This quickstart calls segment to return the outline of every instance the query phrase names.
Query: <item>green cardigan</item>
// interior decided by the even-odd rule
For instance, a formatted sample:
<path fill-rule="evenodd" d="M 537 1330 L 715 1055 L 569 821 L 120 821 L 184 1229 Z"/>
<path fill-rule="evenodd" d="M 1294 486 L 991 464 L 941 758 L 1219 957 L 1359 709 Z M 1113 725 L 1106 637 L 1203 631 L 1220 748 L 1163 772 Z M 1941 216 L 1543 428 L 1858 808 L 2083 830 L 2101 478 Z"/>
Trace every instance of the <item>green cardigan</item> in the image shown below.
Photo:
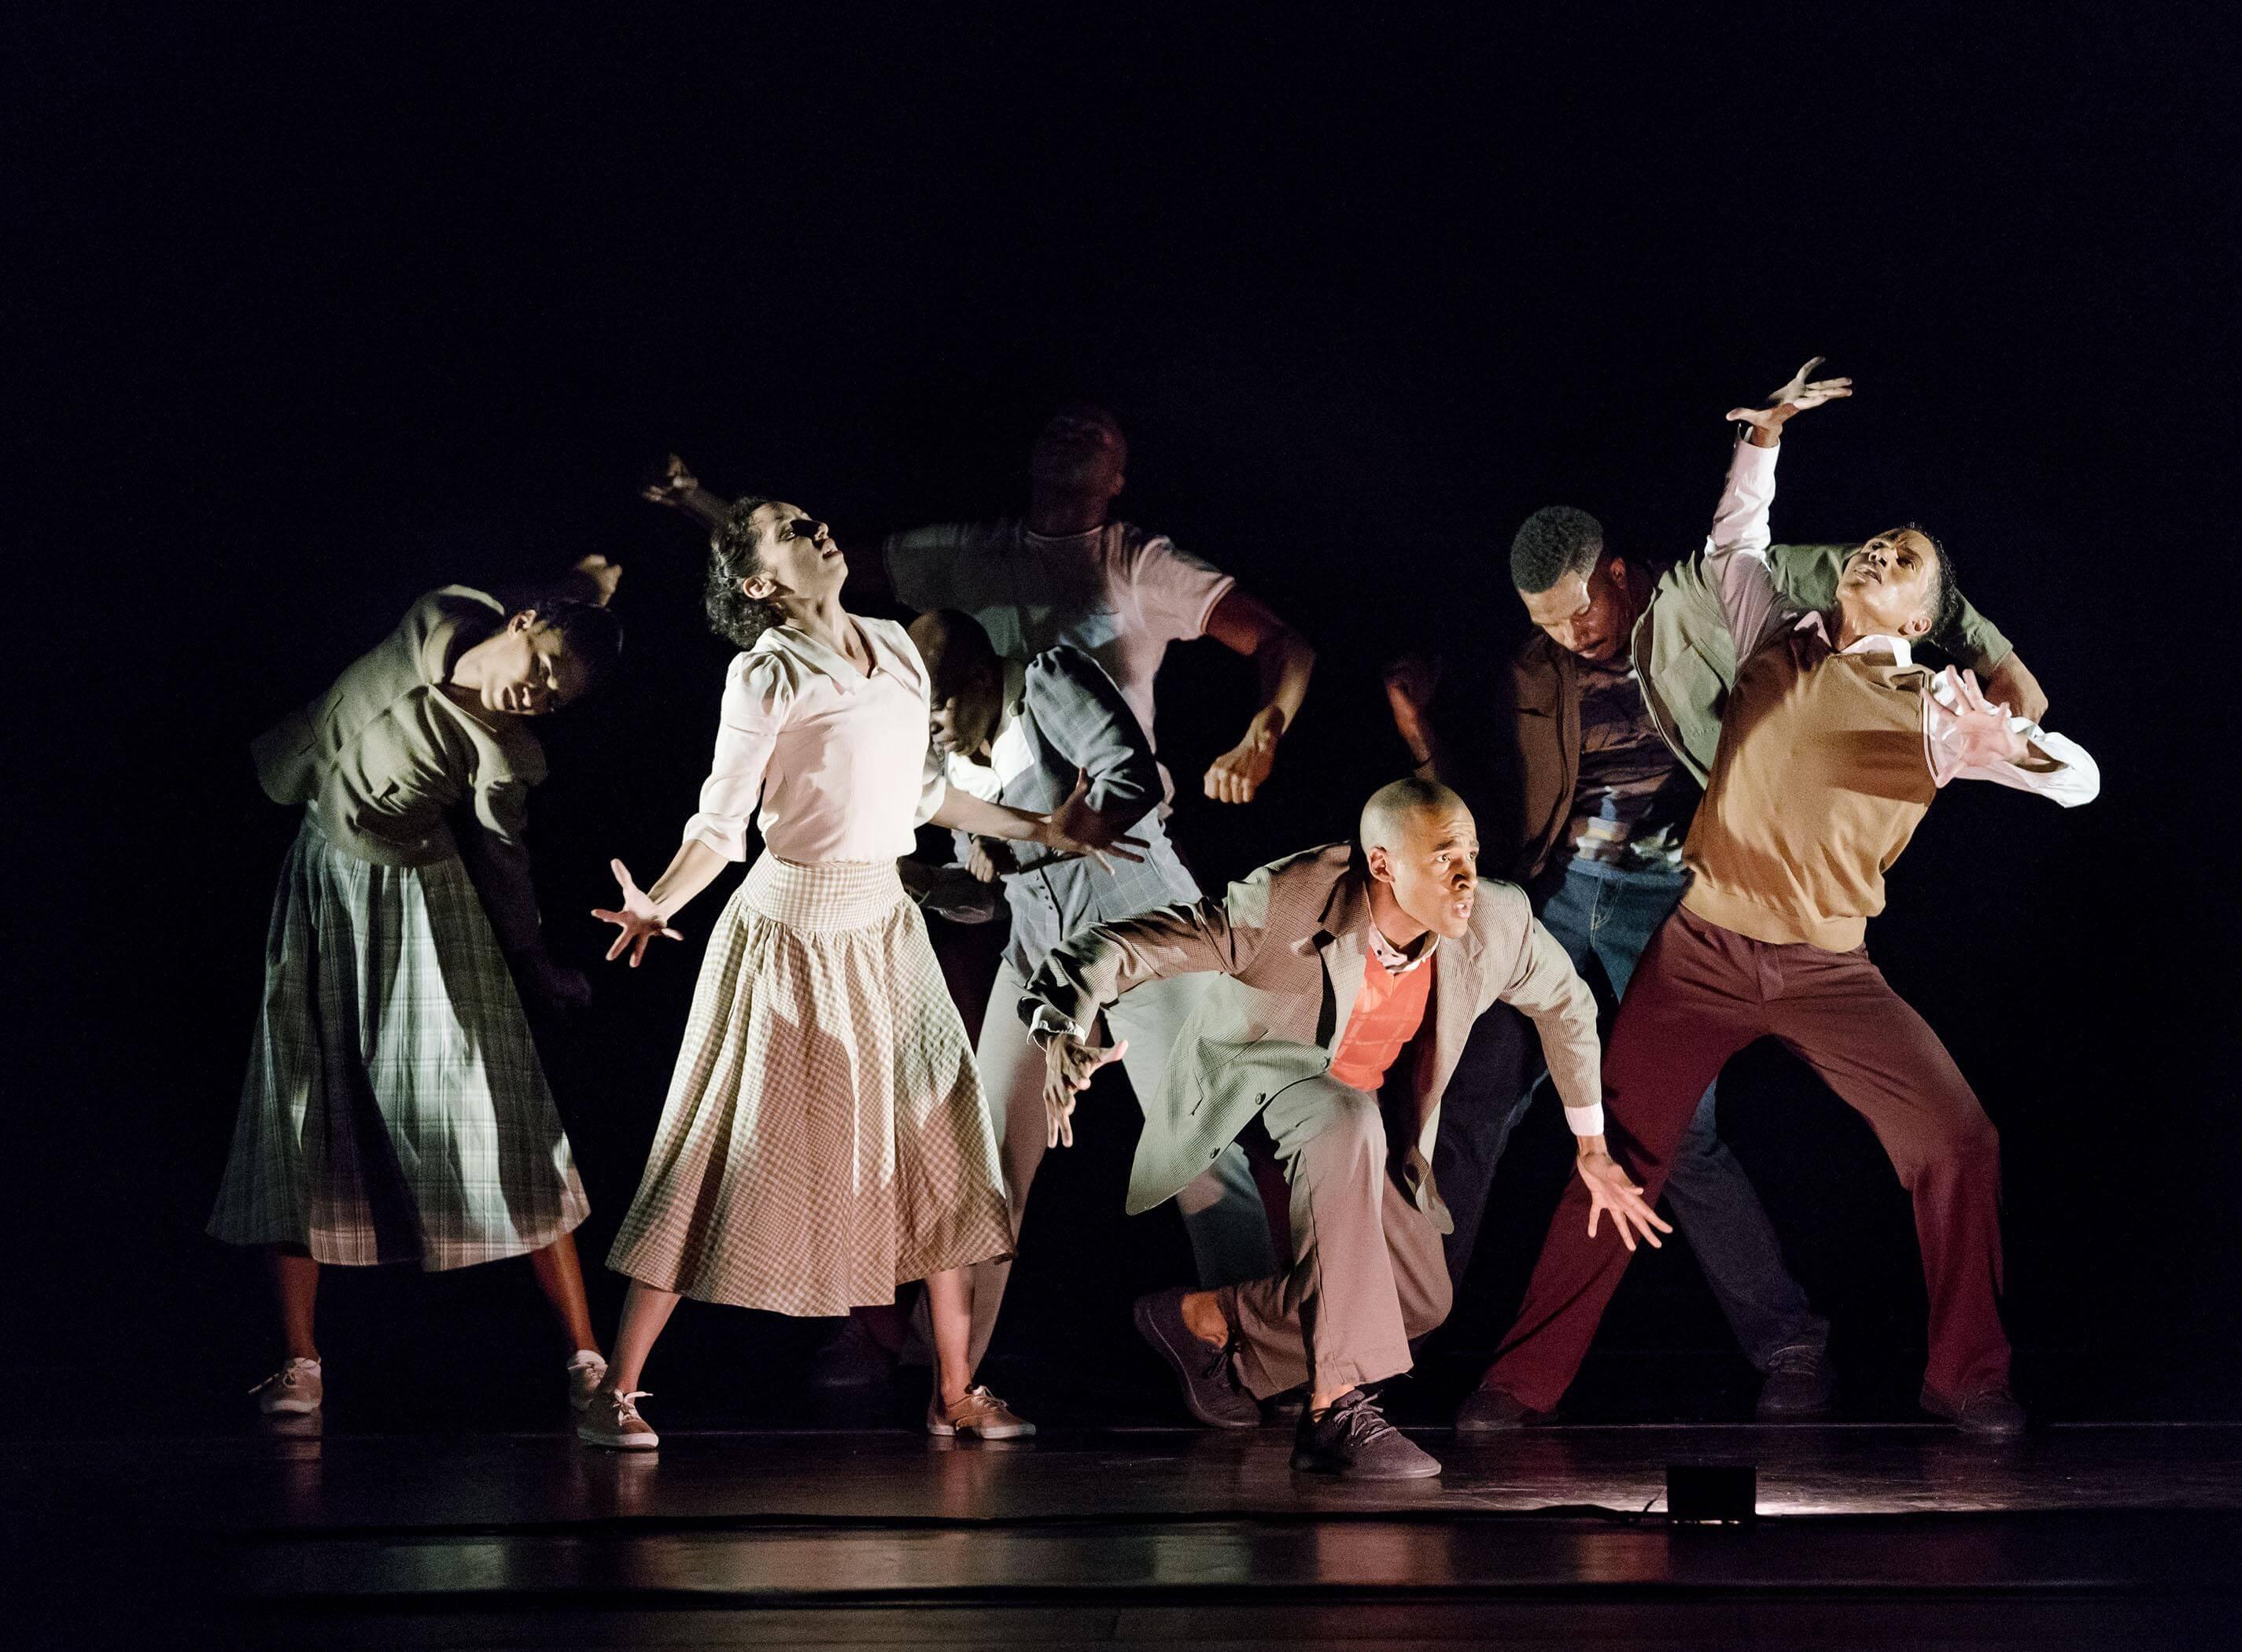
<path fill-rule="evenodd" d="M 1733 637 L 1699 553 L 1664 571 L 1631 635 L 1631 653 L 1651 715 L 1661 735 L 1702 788 L 1707 780 L 1718 744 L 1722 714 L 1737 668 Z M 1549 863 L 1570 816 L 1580 758 L 1578 668 L 1574 657 L 1537 630 L 1527 641 L 1514 661 L 1512 688 L 1517 752 L 1518 853 L 1512 875 L 1527 882 Z M 1844 561 L 1856 547 L 1847 545 L 1775 545 L 1768 552 L 1775 582 L 1787 604 L 1800 612 L 1827 612 L 1835 607 L 1837 581 Z M 1951 648 L 1985 676 L 2012 652 L 2010 642 L 1990 621 L 1965 603 Z"/>

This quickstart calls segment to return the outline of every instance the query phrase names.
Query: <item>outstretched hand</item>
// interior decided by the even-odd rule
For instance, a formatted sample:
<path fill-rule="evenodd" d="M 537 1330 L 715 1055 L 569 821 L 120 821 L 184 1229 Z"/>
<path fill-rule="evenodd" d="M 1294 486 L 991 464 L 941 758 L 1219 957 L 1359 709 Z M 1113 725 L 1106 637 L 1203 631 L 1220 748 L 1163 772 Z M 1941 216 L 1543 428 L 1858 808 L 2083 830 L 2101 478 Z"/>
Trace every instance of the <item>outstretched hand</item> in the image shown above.
<path fill-rule="evenodd" d="M 1145 857 L 1136 851 L 1147 846 L 1142 838 L 1122 835 L 1118 827 L 1088 803 L 1089 782 L 1085 771 L 1078 769 L 1076 784 L 1066 799 L 1042 820 L 1034 840 L 1060 855 L 1081 856 L 1105 867 L 1113 858 L 1138 863 Z"/>
<path fill-rule="evenodd" d="M 641 497 L 656 503 L 676 507 L 683 496 L 696 490 L 701 485 L 679 456 L 673 453 L 666 456 L 665 460 L 648 467 L 641 490 Z"/>
<path fill-rule="evenodd" d="M 639 967 L 648 943 L 655 937 L 682 940 L 682 933 L 668 924 L 649 897 L 637 887 L 625 864 L 618 858 L 611 861 L 611 867 L 621 889 L 621 910 L 593 909 L 592 915 L 597 920 L 616 925 L 620 932 L 604 957 L 612 963 L 628 948 L 630 968 Z"/>
<path fill-rule="evenodd" d="M 1046 1148 L 1073 1145 L 1071 1118 L 1078 1094 L 1088 1088 L 1098 1069 L 1122 1058 L 1129 1045 L 1126 1039 L 1107 1049 L 1095 1048 L 1070 1034 L 1059 1034 L 1046 1047 L 1046 1078 L 1044 1092 L 1047 1115 Z"/>
<path fill-rule="evenodd" d="M 1592 1200 L 1587 1232 L 1592 1239 L 1597 1233 L 1600 1219 L 1608 1212 L 1617 1234 L 1630 1253 L 1635 1250 L 1637 1233 L 1654 1248 L 1663 1248 L 1658 1234 L 1674 1231 L 1642 1196 L 1643 1191 L 1607 1152 L 1588 1150 L 1578 1154 L 1575 1167 Z"/>
<path fill-rule="evenodd" d="M 1955 694 L 1957 704 L 1950 708 L 1954 722 L 1949 748 L 1967 766 L 2024 762 L 2030 755 L 2030 743 L 2023 735 L 2010 731 L 2009 708 L 1988 700 L 1972 670 L 1957 671 L 1950 665 L 1942 675 Z"/>
<path fill-rule="evenodd" d="M 1758 408 L 1732 407 L 1725 416 L 1730 422 L 1742 422 L 1772 436 L 1793 416 L 1833 400 L 1850 397 L 1852 381 L 1848 376 L 1813 381 L 1808 376 L 1827 359 L 1817 355 L 1803 365 L 1789 382 L 1774 393 L 1766 406 Z"/>

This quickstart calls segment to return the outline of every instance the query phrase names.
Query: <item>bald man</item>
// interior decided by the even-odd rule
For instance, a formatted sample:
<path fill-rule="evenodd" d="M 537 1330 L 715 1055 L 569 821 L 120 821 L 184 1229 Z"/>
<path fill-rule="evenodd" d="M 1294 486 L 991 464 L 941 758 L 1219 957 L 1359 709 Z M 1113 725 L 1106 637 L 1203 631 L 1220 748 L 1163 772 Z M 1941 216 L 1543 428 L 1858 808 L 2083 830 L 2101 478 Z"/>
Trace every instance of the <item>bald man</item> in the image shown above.
<path fill-rule="evenodd" d="M 1364 1387 L 1410 1368 L 1409 1341 L 1440 1323 L 1451 1302 L 1440 1238 L 1450 1224 L 1431 1172 L 1443 1090 L 1473 1021 L 1495 1002 L 1511 1003 L 1537 1024 L 1568 1120 L 1581 1135 L 1601 1135 L 1600 1069 L 1594 997 L 1516 887 L 1476 877 L 1477 833 L 1470 809 L 1447 788 L 1414 776 L 1382 788 L 1363 809 L 1358 844 L 1332 844 L 1271 863 L 1212 898 L 1084 930 L 1054 950 L 1032 978 L 1020 1008 L 1046 1058 L 1045 1103 L 1052 1145 L 1069 1144 L 1075 1098 L 1126 1046 L 1095 1047 L 1091 1030 L 1101 1010 L 1144 983 L 1200 972 L 1217 977 L 1177 1040 L 1159 1094 L 1148 1099 L 1126 1206 L 1134 1214 L 1174 1196 L 1243 1136 L 1272 1147 L 1291 1188 L 1292 1258 L 1285 1272 L 1225 1289 L 1156 1293 L 1137 1304 L 1138 1328 L 1175 1370 L 1191 1413 L 1211 1427 L 1252 1427 L 1259 1400 L 1306 1384 L 1309 1391 L 1292 1460 L 1296 1469 L 1373 1481 L 1438 1474 L 1440 1466 L 1386 1421 Z M 1630 1219 L 1656 1220 L 1641 1205 Z"/>

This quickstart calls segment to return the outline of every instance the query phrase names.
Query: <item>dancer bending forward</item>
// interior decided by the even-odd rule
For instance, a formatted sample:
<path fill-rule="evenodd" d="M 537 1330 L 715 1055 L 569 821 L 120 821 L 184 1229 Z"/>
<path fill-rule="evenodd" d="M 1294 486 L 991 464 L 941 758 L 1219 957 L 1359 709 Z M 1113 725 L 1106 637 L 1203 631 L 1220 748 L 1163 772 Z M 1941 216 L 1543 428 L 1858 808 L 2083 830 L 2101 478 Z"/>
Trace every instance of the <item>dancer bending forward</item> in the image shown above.
<path fill-rule="evenodd" d="M 585 693 L 616 657 L 621 628 L 601 607 L 559 601 L 512 613 L 482 592 L 450 586 L 420 599 L 389 638 L 350 666 L 321 698 L 265 735 L 253 748 L 262 785 L 275 802 L 306 805 L 272 908 L 264 997 L 230 1157 L 208 1232 L 223 1242 L 269 1247 L 286 1347 L 283 1367 L 254 1392 L 265 1413 L 309 1414 L 323 1404 L 323 1368 L 312 1331 L 320 1266 L 414 1262 L 433 1272 L 526 1254 L 574 1349 L 566 1372 L 572 1403 L 584 1407 L 603 1374 L 571 1234 L 589 1210 L 517 993 L 516 981 L 547 1003 L 576 1004 L 587 991 L 581 974 L 554 964 L 542 941 L 524 843 L 527 793 L 546 773 L 540 749 L 525 720 L 560 709 Z"/>
<path fill-rule="evenodd" d="M 704 958 L 688 1027 L 650 1158 L 609 1260 L 630 1281 L 609 1376 L 578 1433 L 594 1445 L 650 1449 L 658 1437 L 635 1408 L 644 1360 L 681 1296 L 813 1318 L 891 1301 L 899 1282 L 928 1280 L 939 1383 L 927 1418 L 930 1433 L 1017 1438 L 1034 1430 L 972 1380 L 965 1266 L 1010 1255 L 1013 1233 L 992 1132 L 968 1041 L 896 866 L 922 821 L 1076 853 L 1094 848 L 1131 858 L 1075 795 L 1048 817 L 979 801 L 927 776 L 928 676 L 903 627 L 849 615 L 839 601 L 848 564 L 825 525 L 790 505 L 750 499 L 735 503 L 712 551 L 707 601 L 712 626 L 743 649 L 729 667 L 713 768 L 678 853 L 650 890 L 640 890 L 620 860 L 621 910 L 594 913 L 621 930 L 608 956 L 640 964 L 647 946 L 728 863 L 745 859 L 748 816 L 756 809 L 766 849 L 725 908 Z"/>

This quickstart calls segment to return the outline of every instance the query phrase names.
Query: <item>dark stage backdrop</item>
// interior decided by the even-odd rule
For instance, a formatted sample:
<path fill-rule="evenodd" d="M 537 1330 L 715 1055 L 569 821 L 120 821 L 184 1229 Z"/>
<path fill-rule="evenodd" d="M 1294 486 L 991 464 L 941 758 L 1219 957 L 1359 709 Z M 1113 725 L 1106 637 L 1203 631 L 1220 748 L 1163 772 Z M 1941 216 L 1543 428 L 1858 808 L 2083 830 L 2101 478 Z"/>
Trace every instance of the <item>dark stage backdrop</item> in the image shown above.
<path fill-rule="evenodd" d="M 1466 687 L 1522 634 L 1504 561 L 1516 521 L 1544 502 L 1588 507 L 1629 555 L 1681 555 L 1701 537 L 1726 458 L 1722 413 L 1818 352 L 1861 387 L 1786 442 L 1778 537 L 1842 537 L 1916 519 L 1944 538 L 2104 771 L 2104 797 L 2074 814 L 1985 787 L 1945 796 L 1897 872 L 1871 949 L 1950 1043 L 2005 1137 L 2011 1319 L 2034 1381 L 2076 1415 L 2233 1414 L 2236 1332 L 2232 668 L 2233 36 L 2213 10 L 2034 10 L 2009 28 L 1934 8 L 1584 8 L 1527 32 L 1422 9 L 1348 29 L 1280 10 L 1223 21 L 1074 8 L 815 8 L 823 23 L 650 19 L 580 33 L 525 10 L 473 22 L 28 8 L 8 26 L 14 483 L 8 490 L 14 931 L 8 949 L 4 1272 L 19 1362 L 42 1372 L 114 1366 L 142 1395 L 202 1394 L 269 1369 L 265 1309 L 252 1266 L 199 1237 L 232 1121 L 274 876 L 295 823 L 256 792 L 244 747 L 441 581 L 515 579 L 597 550 L 626 562 L 627 669 L 608 692 L 548 728 L 554 777 L 537 798 L 539 881 L 558 953 L 594 965 L 610 854 L 651 876 L 695 801 L 727 655 L 698 621 L 695 536 L 632 496 L 637 465 L 675 447 L 719 488 L 773 491 L 829 517 L 856 547 L 888 527 L 1017 508 L 1026 438 L 1055 398 L 1087 395 L 1118 409 L 1134 447 L 1124 512 L 1237 573 L 1319 645 L 1316 686 L 1264 799 L 1226 811 L 1186 796 L 1175 830 L 1212 879 L 1347 831 L 1360 796 L 1405 767 L 1376 684 L 1386 651 L 1437 638 Z M 1860 1367 L 1920 1343 L 1921 1292 L 1904 1200 L 1867 1130 L 1775 1051 L 1735 1069 L 1725 1123 Z M 588 1016 L 546 1032 L 550 1066 L 597 1211 L 584 1235 L 603 1326 L 620 1294 L 598 1265 L 643 1161 L 717 892 L 687 914 L 692 939 L 634 976 L 603 969 Z M 1121 1299 L 1187 1266 L 1171 1217 L 1118 1218 L 1131 1112 L 1112 1098 L 1038 1193 L 1008 1350 L 1037 1358 L 1040 1314 L 1163 1404 L 1128 1346 Z M 547 1363 L 540 1311 L 519 1266 L 462 1279 L 339 1281 L 329 1358 L 461 1406 Z M 663 1346 L 672 1384 L 784 1410 L 802 1338 L 771 1321 L 706 1312 Z M 1161 730 L 1187 791 L 1251 709 L 1248 668 L 1205 643 L 1171 655 Z M 1542 1117 L 1512 1158 L 1472 1312 L 1498 1313 L 1565 1170 L 1559 1125 Z M 1606 1333 L 1608 1349 L 1727 1348 L 1696 1273 L 1679 1252 L 1638 1269 Z"/>

